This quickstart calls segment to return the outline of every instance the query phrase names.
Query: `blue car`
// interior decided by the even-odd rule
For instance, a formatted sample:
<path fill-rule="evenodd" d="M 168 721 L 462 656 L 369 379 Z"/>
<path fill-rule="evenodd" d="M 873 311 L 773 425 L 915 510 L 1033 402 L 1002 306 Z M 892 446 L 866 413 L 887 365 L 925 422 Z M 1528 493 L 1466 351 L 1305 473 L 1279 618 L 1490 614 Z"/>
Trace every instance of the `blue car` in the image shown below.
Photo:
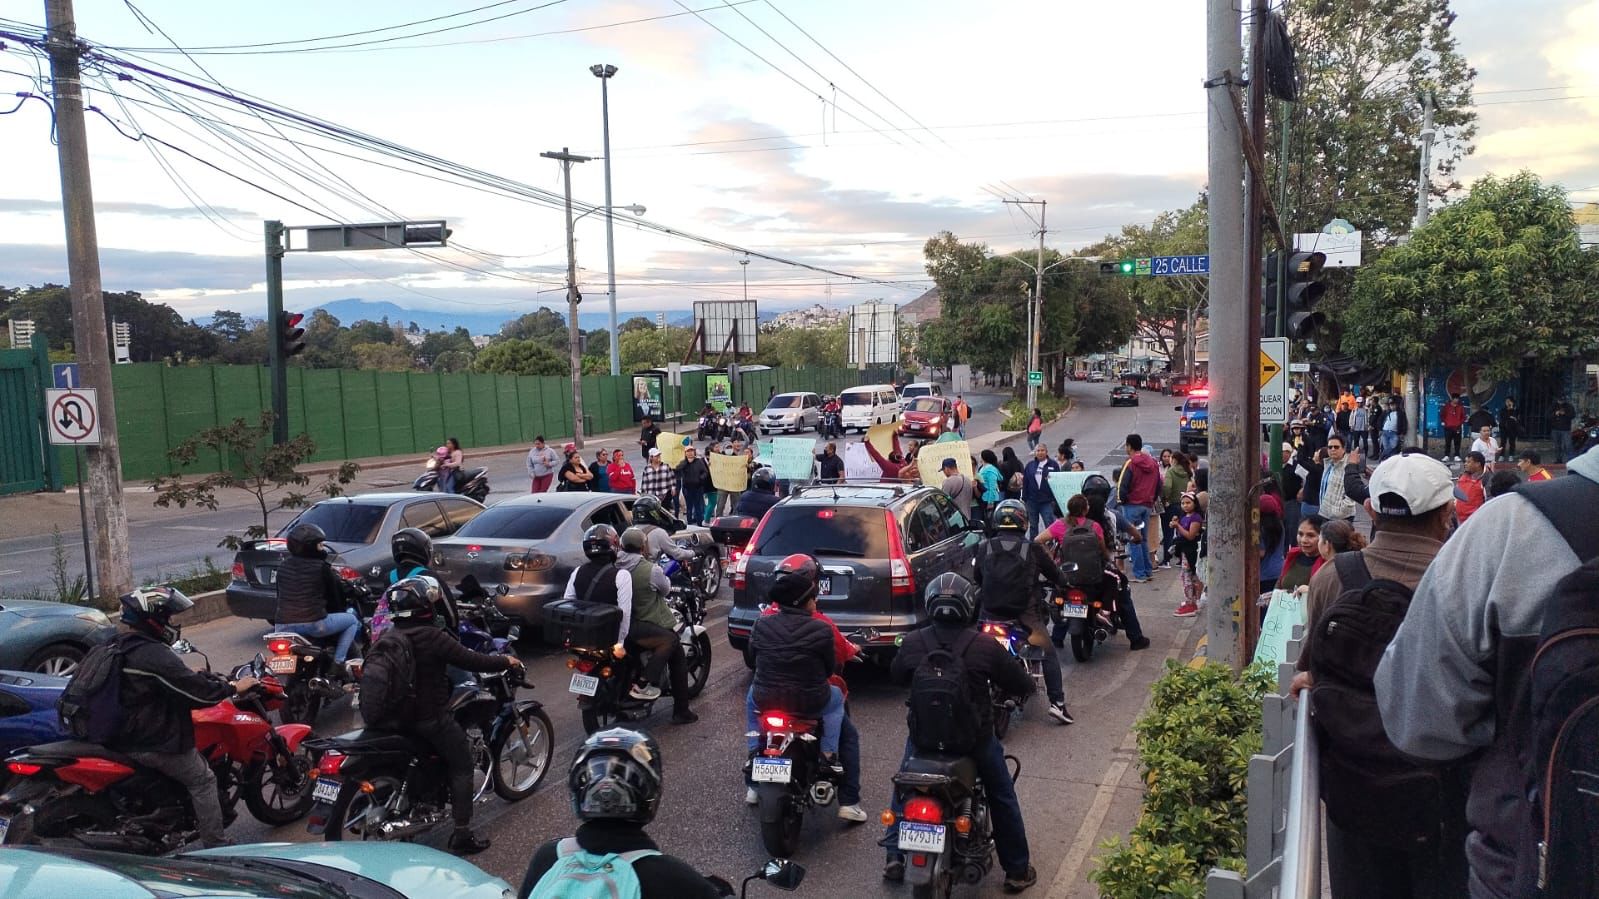
<path fill-rule="evenodd" d="M 0 671 L 0 757 L 4 757 L 19 748 L 70 739 L 61 726 L 55 704 L 68 682 L 67 678 L 21 671 Z"/>

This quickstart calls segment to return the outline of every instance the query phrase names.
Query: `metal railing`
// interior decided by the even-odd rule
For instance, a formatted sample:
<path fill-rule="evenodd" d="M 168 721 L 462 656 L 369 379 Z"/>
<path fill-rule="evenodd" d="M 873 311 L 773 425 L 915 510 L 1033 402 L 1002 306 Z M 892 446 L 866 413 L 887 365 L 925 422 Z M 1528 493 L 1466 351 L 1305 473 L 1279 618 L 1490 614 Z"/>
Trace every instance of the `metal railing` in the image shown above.
<path fill-rule="evenodd" d="M 1248 875 L 1213 868 L 1206 879 L 1206 899 L 1319 899 L 1321 892 L 1321 808 L 1319 796 L 1318 749 L 1310 718 L 1309 693 L 1296 703 L 1288 694 L 1303 634 L 1300 627 L 1288 647 L 1288 660 L 1279 666 L 1277 690 L 1263 697 L 1263 748 L 1249 762 L 1246 860 Z"/>

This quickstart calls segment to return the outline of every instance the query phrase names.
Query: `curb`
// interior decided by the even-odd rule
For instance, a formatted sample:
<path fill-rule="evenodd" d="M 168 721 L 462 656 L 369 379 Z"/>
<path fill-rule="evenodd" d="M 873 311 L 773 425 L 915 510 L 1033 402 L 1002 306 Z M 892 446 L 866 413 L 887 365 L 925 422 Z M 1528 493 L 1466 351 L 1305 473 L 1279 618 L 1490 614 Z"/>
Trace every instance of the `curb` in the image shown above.
<path fill-rule="evenodd" d="M 196 595 L 189 597 L 194 603 L 194 607 L 182 613 L 181 626 L 189 626 L 202 624 L 228 617 L 232 614 L 226 603 L 225 589 Z"/>

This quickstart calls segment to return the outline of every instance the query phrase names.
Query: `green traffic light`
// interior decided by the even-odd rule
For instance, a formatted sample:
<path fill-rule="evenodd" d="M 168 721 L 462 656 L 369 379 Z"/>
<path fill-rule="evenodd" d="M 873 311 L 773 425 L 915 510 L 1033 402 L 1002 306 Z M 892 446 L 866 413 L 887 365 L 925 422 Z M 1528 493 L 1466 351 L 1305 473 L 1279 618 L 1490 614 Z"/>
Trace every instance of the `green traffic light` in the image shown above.
<path fill-rule="evenodd" d="M 1133 260 L 1123 260 L 1118 263 L 1118 270 L 1121 275 L 1134 275 L 1137 266 Z"/>

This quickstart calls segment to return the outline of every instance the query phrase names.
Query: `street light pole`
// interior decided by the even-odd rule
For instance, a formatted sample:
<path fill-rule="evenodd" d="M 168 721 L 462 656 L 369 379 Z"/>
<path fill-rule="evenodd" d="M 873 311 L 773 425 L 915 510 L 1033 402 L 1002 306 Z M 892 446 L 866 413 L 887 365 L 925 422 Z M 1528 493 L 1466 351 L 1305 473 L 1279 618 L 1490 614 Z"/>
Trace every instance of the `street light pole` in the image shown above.
<path fill-rule="evenodd" d="M 1003 203 L 1021 205 L 1038 205 L 1040 209 L 1038 236 L 1039 240 L 1037 264 L 1032 267 L 1035 274 L 1035 284 L 1028 311 L 1028 332 L 1027 358 L 1028 380 L 1026 395 L 1026 404 L 1029 409 L 1036 406 L 1037 389 L 1031 379 L 1031 372 L 1037 370 L 1038 365 L 1041 323 L 1042 289 L 1044 243 L 1047 232 L 1045 221 L 1047 200 L 1014 200 L 1006 199 Z"/>
<path fill-rule="evenodd" d="M 591 157 L 570 154 L 567 148 L 559 152 L 543 152 L 541 156 L 559 161 L 562 166 L 564 183 L 568 270 L 569 343 L 573 407 L 573 443 L 578 450 L 584 447 L 584 437 L 581 380 L 581 358 L 579 338 L 578 307 L 580 296 L 577 288 L 575 255 L 574 220 L 572 213 L 571 164 L 590 161 Z"/>
<path fill-rule="evenodd" d="M 597 64 L 590 67 L 590 71 L 602 81 L 602 113 L 606 234 L 608 282 L 608 301 L 610 344 L 610 373 L 615 376 L 620 374 L 618 307 L 616 293 L 616 269 L 614 249 L 614 212 L 612 206 L 611 151 L 609 139 L 608 108 L 608 81 L 618 71 L 615 65 Z"/>
<path fill-rule="evenodd" d="M 748 301 L 747 278 L 747 267 L 751 261 L 748 257 L 740 258 L 741 269 L 743 273 L 743 297 L 744 301 Z"/>

